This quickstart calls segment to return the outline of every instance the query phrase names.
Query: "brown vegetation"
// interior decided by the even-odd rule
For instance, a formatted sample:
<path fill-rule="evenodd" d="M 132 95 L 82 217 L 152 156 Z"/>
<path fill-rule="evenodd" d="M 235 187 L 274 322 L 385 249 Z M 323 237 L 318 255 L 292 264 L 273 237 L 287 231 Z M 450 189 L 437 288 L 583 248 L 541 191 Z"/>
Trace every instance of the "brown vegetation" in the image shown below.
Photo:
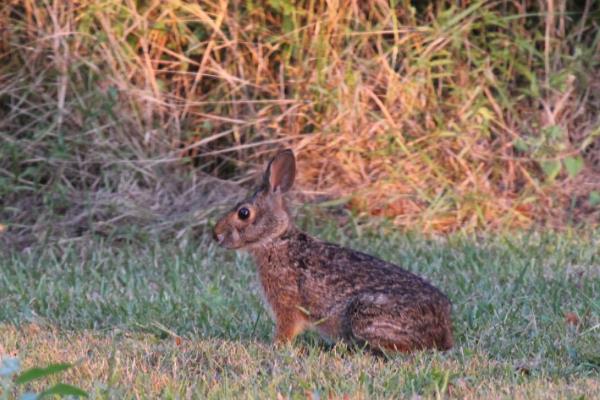
<path fill-rule="evenodd" d="M 149 230 L 182 232 L 206 221 L 215 202 L 234 192 L 222 180 L 244 183 L 253 178 L 247 166 L 259 166 L 276 148 L 294 147 L 303 167 L 299 186 L 312 198 L 344 197 L 346 206 L 359 213 L 389 217 L 399 226 L 425 231 L 525 227 L 537 221 L 558 225 L 585 216 L 598 221 L 600 126 L 600 41 L 598 4 L 590 0 L 498 1 L 427 2 L 334 0 L 293 2 L 286 0 L 233 2 L 217 1 L 60 1 L 10 0 L 0 5 L 0 219 L 14 235 L 35 233 L 39 241 L 49 235 L 78 235 L 90 231 L 119 235 L 132 222 Z"/>

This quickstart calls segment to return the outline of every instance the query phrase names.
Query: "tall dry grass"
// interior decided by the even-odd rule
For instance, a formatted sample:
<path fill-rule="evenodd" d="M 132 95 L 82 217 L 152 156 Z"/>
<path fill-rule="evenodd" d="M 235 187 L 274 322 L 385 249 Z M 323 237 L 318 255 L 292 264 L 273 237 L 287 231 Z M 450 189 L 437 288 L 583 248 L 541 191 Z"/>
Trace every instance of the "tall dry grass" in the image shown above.
<path fill-rule="evenodd" d="M 34 233 L 38 240 L 61 234 L 76 236 L 91 231 L 124 236 L 133 223 L 147 230 L 174 230 L 182 235 L 192 226 L 207 222 L 212 205 L 234 191 L 223 181 L 246 184 L 263 161 L 278 148 L 292 146 L 300 161 L 299 187 L 316 198 L 342 197 L 346 206 L 361 214 L 389 216 L 397 225 L 427 231 L 523 227 L 540 220 L 559 224 L 581 215 L 598 217 L 600 132 L 600 5 L 592 0 L 453 1 L 412 2 L 405 0 L 208 1 L 60 0 L 10 0 L 0 5 L 0 191 L 3 219 L 15 235 Z"/>

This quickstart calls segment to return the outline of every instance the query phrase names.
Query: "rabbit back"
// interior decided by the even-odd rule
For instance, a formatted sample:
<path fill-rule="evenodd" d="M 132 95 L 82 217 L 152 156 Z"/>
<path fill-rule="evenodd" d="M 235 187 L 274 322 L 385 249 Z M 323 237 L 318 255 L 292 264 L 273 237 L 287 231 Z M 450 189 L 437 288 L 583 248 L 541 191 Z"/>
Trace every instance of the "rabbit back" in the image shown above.
<path fill-rule="evenodd" d="M 317 240 L 302 232 L 295 230 L 277 242 L 253 252 L 259 269 L 259 276 L 267 301 L 276 312 L 294 316 L 298 326 L 315 328 L 322 336 L 335 340 L 341 339 L 355 343 L 368 343 L 377 348 L 394 348 L 401 351 L 423 348 L 449 349 L 452 345 L 452 339 L 450 315 L 451 303 L 445 295 L 424 279 L 410 272 L 372 256 L 334 244 Z"/>

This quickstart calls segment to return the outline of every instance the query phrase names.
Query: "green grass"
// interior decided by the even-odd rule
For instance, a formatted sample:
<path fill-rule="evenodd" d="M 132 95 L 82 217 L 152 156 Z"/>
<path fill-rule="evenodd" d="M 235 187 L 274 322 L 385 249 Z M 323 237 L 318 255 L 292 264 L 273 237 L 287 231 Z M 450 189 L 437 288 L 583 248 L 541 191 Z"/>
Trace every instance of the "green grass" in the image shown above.
<path fill-rule="evenodd" d="M 78 365 L 59 379 L 86 388 L 94 398 L 273 398 L 387 398 L 410 397 L 415 394 L 428 397 L 492 398 L 592 398 L 600 389 L 600 236 L 599 232 L 492 236 L 479 238 L 456 235 L 443 240 L 381 232 L 368 234 L 357 229 L 347 235 L 335 233 L 333 226 L 320 228 L 320 235 L 377 255 L 428 277 L 448 294 L 454 304 L 455 349 L 443 354 L 427 352 L 394 356 L 386 360 L 338 345 L 327 347 L 313 333 L 300 337 L 293 346 L 277 349 L 270 346 L 272 323 L 260 305 L 252 263 L 247 256 L 218 249 L 201 240 L 181 246 L 176 242 L 110 247 L 100 242 L 84 245 L 73 242 L 49 249 L 3 256 L 0 262 L 0 352 L 18 356 L 26 367 L 57 362 L 73 362 Z"/>

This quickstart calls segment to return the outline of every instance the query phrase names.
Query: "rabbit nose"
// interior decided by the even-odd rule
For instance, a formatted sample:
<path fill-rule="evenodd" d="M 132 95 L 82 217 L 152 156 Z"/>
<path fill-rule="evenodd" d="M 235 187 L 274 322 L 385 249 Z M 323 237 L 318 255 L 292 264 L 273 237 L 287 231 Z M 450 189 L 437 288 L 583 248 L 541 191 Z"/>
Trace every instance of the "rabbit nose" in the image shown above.
<path fill-rule="evenodd" d="M 225 235 L 221 233 L 217 233 L 216 231 L 213 231 L 213 238 L 217 243 L 221 244 L 221 243 L 224 239 Z"/>

